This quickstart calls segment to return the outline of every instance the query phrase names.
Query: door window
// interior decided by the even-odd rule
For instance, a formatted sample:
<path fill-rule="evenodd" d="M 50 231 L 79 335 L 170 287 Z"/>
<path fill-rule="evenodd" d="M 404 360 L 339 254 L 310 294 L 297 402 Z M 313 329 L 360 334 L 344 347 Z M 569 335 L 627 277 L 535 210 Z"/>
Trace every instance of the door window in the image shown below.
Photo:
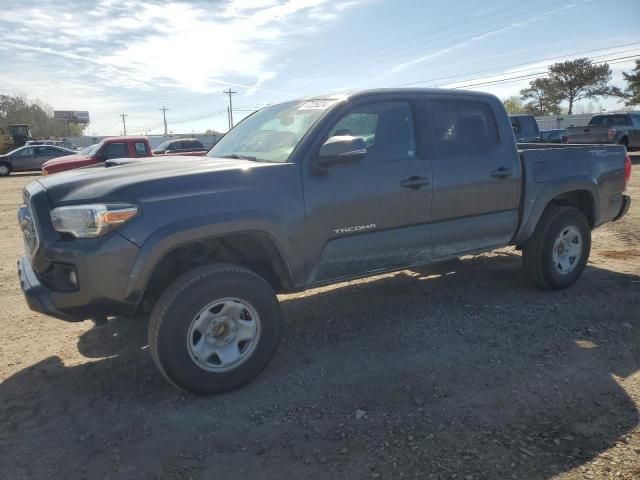
<path fill-rule="evenodd" d="M 128 157 L 127 147 L 125 143 L 111 143 L 107 145 L 104 151 L 106 159 L 110 159 L 117 158 Z"/>
<path fill-rule="evenodd" d="M 434 101 L 431 105 L 431 118 L 436 152 L 440 158 L 445 158 L 487 153 L 498 143 L 499 139 L 495 118 L 491 109 L 487 104 L 479 102 L 464 102 Z"/>
<path fill-rule="evenodd" d="M 42 147 L 37 147 L 36 150 L 36 155 L 40 157 L 49 156 L 53 156 L 59 154 L 59 150 L 49 146 L 46 146 Z"/>
<path fill-rule="evenodd" d="M 367 155 L 364 162 L 377 164 L 412 159 L 416 159 L 416 149 L 415 132 L 411 108 L 409 102 L 384 102 L 357 107 L 339 120 L 330 132 L 329 136 L 348 135 L 362 138 L 367 146 Z"/>
<path fill-rule="evenodd" d="M 34 154 L 34 148 L 32 147 L 28 147 L 30 148 L 25 148 L 19 151 L 14 154 L 17 158 L 23 158 L 32 157 Z"/>
<path fill-rule="evenodd" d="M 148 155 L 148 151 L 145 143 L 143 142 L 134 142 L 134 148 L 137 156 L 146 156 Z"/>

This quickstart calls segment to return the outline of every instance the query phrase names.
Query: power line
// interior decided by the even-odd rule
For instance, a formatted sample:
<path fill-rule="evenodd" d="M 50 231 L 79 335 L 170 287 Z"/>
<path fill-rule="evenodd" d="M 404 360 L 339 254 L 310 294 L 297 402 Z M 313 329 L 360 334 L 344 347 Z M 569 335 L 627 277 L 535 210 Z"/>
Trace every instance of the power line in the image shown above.
<path fill-rule="evenodd" d="M 518 67 L 544 62 L 596 52 L 634 45 L 640 45 L 640 42 L 635 42 L 631 43 L 602 48 L 586 51 L 576 52 L 553 57 L 548 57 L 527 62 L 509 65 L 495 68 L 480 70 L 472 72 L 428 79 L 405 83 L 392 85 L 392 88 L 404 87 L 427 83 L 444 80 L 453 79 L 462 76 L 486 73 L 498 70 L 506 70 Z M 630 51 L 637 50 L 637 48 L 632 49 L 619 52 L 611 52 L 607 54 L 599 55 L 590 58 L 599 58 L 605 56 L 626 53 Z M 518 73 L 526 71 L 527 69 L 523 70 L 509 73 Z M 542 67 L 534 67 L 538 69 Z"/>
<path fill-rule="evenodd" d="M 540 78 L 549 74 L 548 70 L 546 71 L 537 73 L 533 73 L 504 79 L 459 85 L 450 88 L 458 89 L 467 88 L 504 83 L 508 83 L 525 79 L 534 78 Z M 637 54 L 628 56 L 599 61 L 592 63 L 599 64 L 605 63 L 614 64 L 624 62 L 630 59 L 635 59 L 640 57 Z M 447 84 L 441 84 L 439 85 L 434 85 L 434 87 L 440 87 Z M 481 78 L 474 79 L 467 79 L 470 81 L 483 79 Z"/>
<path fill-rule="evenodd" d="M 504 21 L 514 18 L 522 18 L 526 22 L 527 14 L 538 13 L 544 15 L 549 15 L 543 9 L 566 3 L 564 2 L 552 1 L 552 2 L 540 5 L 534 8 L 510 14 L 501 18 L 496 18 L 496 14 L 489 14 L 477 17 L 471 17 L 427 31 L 416 37 L 421 39 L 438 34 L 436 44 L 428 43 L 427 50 L 422 46 L 408 50 L 404 47 L 398 46 L 390 46 L 355 58 L 348 54 L 349 60 L 337 63 L 333 62 L 325 67 L 315 68 L 311 66 L 305 69 L 301 68 L 297 71 L 304 71 L 305 76 L 311 73 L 325 75 L 346 69 L 353 69 L 354 65 L 362 64 L 360 68 L 385 62 L 384 58 L 391 56 L 388 60 L 396 60 L 421 53 L 425 53 L 456 47 L 455 43 L 463 43 L 471 40 L 475 37 L 492 34 L 496 26 L 500 29 Z M 454 30 L 468 23 L 474 23 L 486 17 L 492 17 L 489 21 L 463 29 L 457 32 L 453 31 L 443 36 L 442 33 L 449 30 Z M 505 12 L 522 4 L 518 4 L 510 8 L 499 9 Z M 477 31 L 478 27 L 488 27 L 488 30 Z M 373 60 L 363 64 L 361 63 L 366 59 Z M 288 71 L 286 75 L 291 75 L 295 71 Z M 395 52 L 400 48 L 400 53 Z M 578 5 L 570 5 L 571 8 Z M 380 52 L 386 52 L 381 55 Z M 439 40 L 447 40 L 443 42 Z"/>

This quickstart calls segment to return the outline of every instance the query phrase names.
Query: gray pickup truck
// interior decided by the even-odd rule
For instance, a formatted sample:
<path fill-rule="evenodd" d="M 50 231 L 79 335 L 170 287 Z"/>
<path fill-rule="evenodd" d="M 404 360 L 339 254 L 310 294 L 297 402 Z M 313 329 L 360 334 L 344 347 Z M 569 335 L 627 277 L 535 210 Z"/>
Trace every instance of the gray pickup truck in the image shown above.
<path fill-rule="evenodd" d="M 575 144 L 617 144 L 625 146 L 628 151 L 640 148 L 640 112 L 599 114 L 592 117 L 587 126 L 570 127 L 567 129 L 568 143 Z"/>
<path fill-rule="evenodd" d="M 166 378 L 181 389 L 204 394 L 231 390 L 251 380 L 265 367 L 277 347 L 281 320 L 276 292 L 295 291 L 514 245 L 523 251 L 524 270 L 535 286 L 558 290 L 573 284 L 584 270 L 590 251 L 592 229 L 624 216 L 631 202 L 624 192 L 632 165 L 622 146 L 546 147 L 539 144 L 517 147 L 509 117 L 497 97 L 473 92 L 413 89 L 409 90 L 377 90 L 293 101 L 266 107 L 240 122 L 203 157 L 132 161 L 71 171 L 38 179 L 26 187 L 19 218 L 27 254 L 18 261 L 20 283 L 31 309 L 66 320 L 150 314 L 149 339 L 153 359 Z"/>

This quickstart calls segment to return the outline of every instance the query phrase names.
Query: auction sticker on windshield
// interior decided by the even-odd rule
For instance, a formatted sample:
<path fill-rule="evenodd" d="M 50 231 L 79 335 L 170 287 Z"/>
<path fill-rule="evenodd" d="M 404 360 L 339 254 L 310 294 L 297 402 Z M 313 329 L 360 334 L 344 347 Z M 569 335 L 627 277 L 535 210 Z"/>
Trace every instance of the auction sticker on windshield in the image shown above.
<path fill-rule="evenodd" d="M 311 100 L 313 101 L 308 101 L 302 104 L 297 108 L 300 110 L 323 110 L 330 106 L 336 100 Z"/>

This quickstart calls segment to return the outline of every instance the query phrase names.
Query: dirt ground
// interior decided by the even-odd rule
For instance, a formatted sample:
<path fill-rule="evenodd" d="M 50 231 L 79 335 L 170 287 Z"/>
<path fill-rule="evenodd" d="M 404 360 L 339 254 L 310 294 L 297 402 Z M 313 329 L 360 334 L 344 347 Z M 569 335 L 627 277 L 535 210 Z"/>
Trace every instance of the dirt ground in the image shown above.
<path fill-rule="evenodd" d="M 563 292 L 542 292 L 528 285 L 522 272 L 520 254 L 510 249 L 423 269 L 396 273 L 281 297 L 286 325 L 279 351 L 262 375 L 244 389 L 213 397 L 196 397 L 176 391 L 159 375 L 148 353 L 145 319 L 112 319 L 107 326 L 93 327 L 92 322 L 67 323 L 28 311 L 19 288 L 15 264 L 23 248 L 15 217 L 22 187 L 37 176 L 17 175 L 0 179 L 0 393 L 0 479 L 88 478 L 236 479 L 363 479 L 440 478 L 455 479 L 640 478 L 640 162 L 636 162 L 630 190 L 636 201 L 626 219 L 595 231 L 591 261 L 578 284 Z"/>

